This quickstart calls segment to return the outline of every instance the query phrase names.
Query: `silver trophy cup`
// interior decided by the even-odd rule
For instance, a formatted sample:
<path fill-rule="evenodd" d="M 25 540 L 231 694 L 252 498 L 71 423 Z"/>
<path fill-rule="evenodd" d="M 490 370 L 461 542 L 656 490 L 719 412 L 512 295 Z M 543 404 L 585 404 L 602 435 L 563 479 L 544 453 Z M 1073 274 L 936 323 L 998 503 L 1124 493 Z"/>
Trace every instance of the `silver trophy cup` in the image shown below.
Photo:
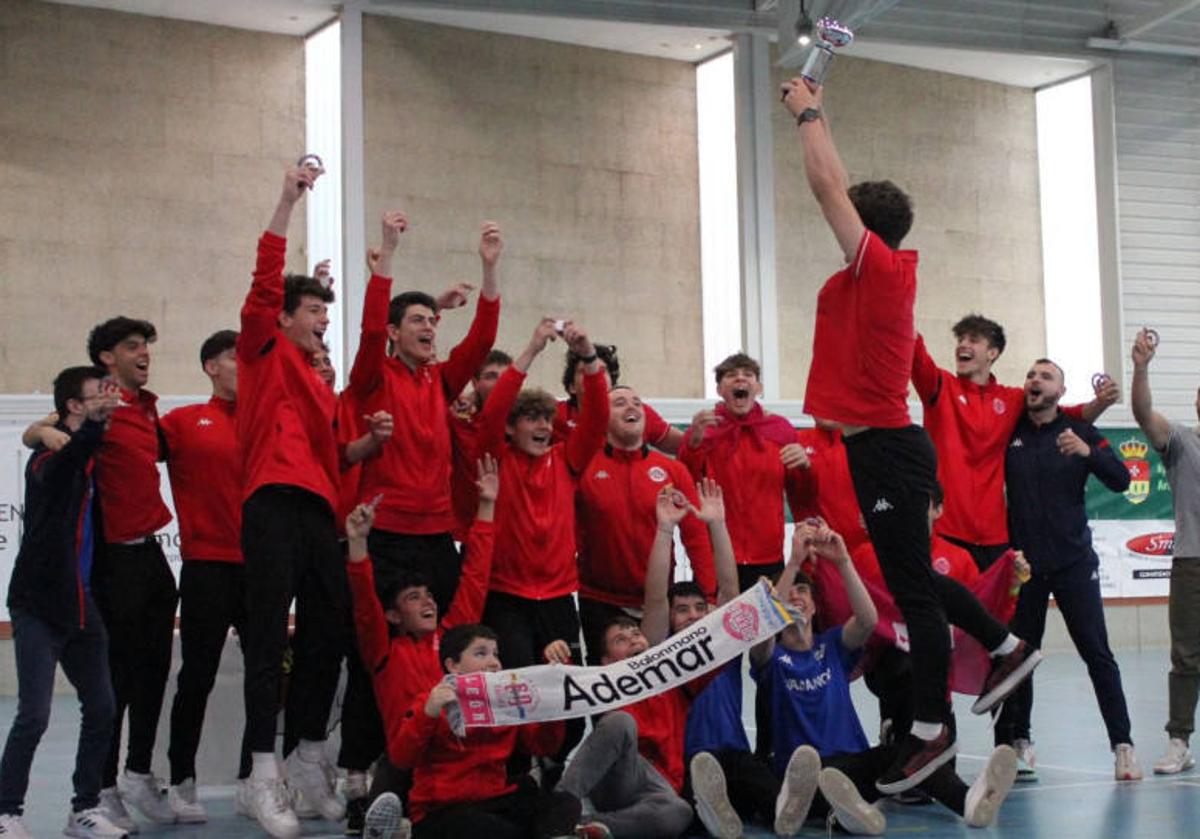
<path fill-rule="evenodd" d="M 850 45 L 854 36 L 850 29 L 832 18 L 820 18 L 815 27 L 815 37 L 800 71 L 800 75 L 816 86 L 823 85 L 835 56 L 835 50 Z"/>

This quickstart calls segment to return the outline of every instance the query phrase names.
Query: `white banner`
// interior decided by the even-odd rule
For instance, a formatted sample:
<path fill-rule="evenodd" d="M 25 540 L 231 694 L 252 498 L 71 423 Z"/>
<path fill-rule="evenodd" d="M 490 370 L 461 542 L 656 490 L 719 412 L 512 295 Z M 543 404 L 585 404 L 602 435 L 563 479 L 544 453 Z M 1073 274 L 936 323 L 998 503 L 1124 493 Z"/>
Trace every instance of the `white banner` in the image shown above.
<path fill-rule="evenodd" d="M 491 673 L 476 673 L 452 677 L 458 697 L 458 709 L 448 711 L 451 727 L 463 733 L 466 727 L 490 727 L 574 718 L 610 711 L 676 688 L 748 651 L 753 645 L 773 636 L 792 621 L 781 603 L 773 596 L 769 584 L 761 580 L 754 587 L 676 635 L 638 655 L 606 666 L 543 665 Z"/>
<path fill-rule="evenodd" d="M 1101 596 L 1108 598 L 1123 597 L 1166 596 L 1169 592 L 1169 581 L 1173 558 L 1173 548 L 1175 524 L 1173 520 L 1138 519 L 1105 519 L 1091 522 L 1094 548 L 1100 560 Z"/>

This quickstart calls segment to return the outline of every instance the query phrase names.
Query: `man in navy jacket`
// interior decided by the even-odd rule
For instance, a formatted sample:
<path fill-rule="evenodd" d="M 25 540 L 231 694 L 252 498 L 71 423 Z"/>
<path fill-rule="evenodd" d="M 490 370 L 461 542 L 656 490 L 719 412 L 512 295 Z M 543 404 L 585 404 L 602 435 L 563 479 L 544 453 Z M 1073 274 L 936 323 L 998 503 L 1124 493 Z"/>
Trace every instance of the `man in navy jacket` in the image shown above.
<path fill-rule="evenodd" d="M 1013 548 L 1022 550 L 1032 569 L 1032 578 L 1022 587 L 1011 627 L 1015 634 L 1036 646 L 1041 644 L 1049 595 L 1053 595 L 1078 652 L 1086 664 L 1115 755 L 1116 780 L 1140 780 L 1142 772 L 1132 748 L 1129 717 L 1118 668 L 1108 644 L 1100 589 L 1099 560 L 1093 548 L 1085 507 L 1085 484 L 1092 473 L 1112 491 L 1123 492 L 1131 482 L 1128 470 L 1092 424 L 1064 415 L 1057 406 L 1065 390 L 1062 369 L 1049 359 L 1040 359 L 1031 366 L 1025 381 L 1025 411 L 1008 446 L 1006 458 L 1009 528 Z M 1030 734 L 1032 682 L 1026 681 L 1006 702 L 995 730 L 997 743 L 1012 744 L 1026 765 L 1021 770 L 1032 781 L 1033 752 Z"/>
<path fill-rule="evenodd" d="M 29 835 L 20 822 L 34 752 L 48 724 L 56 668 L 59 663 L 79 694 L 82 718 L 74 776 L 74 794 L 65 833 L 75 837 L 124 837 L 125 832 L 111 823 L 99 803 L 102 771 L 111 735 L 115 707 L 108 665 L 107 634 L 89 588 L 95 537 L 93 458 L 119 396 L 114 388 L 101 386 L 106 372 L 90 366 L 63 369 L 53 384 L 59 430 L 69 435 L 66 444 L 54 451 L 39 445 L 27 465 L 23 538 L 9 586 L 7 603 L 12 623 L 18 682 L 18 706 L 0 762 L 0 835 L 22 837 Z"/>

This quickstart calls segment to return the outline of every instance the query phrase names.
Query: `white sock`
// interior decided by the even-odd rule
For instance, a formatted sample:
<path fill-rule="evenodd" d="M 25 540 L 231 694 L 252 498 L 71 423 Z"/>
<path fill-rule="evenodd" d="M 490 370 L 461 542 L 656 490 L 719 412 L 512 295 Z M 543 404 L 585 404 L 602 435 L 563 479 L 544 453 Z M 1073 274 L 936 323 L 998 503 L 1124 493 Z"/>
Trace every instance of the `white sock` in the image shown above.
<path fill-rule="evenodd" d="M 997 647 L 990 652 L 991 657 L 995 657 L 1007 655 L 1014 651 L 1018 645 L 1020 640 L 1010 632 L 1004 641 Z"/>
<path fill-rule="evenodd" d="M 926 741 L 931 741 L 937 738 L 942 730 L 942 723 L 936 722 L 932 722 L 914 721 L 911 728 L 911 733 L 920 739 Z"/>
<path fill-rule="evenodd" d="M 352 799 L 365 797 L 368 793 L 366 772 L 357 770 L 348 770 L 345 785 L 345 793 L 347 799 Z"/>
<path fill-rule="evenodd" d="M 320 762 L 324 756 L 325 741 L 314 741 L 301 739 L 296 748 L 297 753 L 302 760 L 309 762 Z"/>
<path fill-rule="evenodd" d="M 274 752 L 252 752 L 252 766 L 251 777 L 264 780 L 274 780 L 279 778 L 279 771 Z"/>

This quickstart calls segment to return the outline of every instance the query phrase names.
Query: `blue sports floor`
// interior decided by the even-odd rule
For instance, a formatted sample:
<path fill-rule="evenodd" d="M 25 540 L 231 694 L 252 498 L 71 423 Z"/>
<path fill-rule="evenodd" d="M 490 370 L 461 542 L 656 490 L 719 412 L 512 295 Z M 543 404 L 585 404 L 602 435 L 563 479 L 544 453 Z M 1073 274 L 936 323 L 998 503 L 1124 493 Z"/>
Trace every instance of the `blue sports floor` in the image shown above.
<path fill-rule="evenodd" d="M 1040 782 L 1016 786 L 992 828 L 980 830 L 966 828 L 956 816 L 936 805 L 913 807 L 884 804 L 889 835 L 926 837 L 987 836 L 1087 839 L 1094 837 L 1200 837 L 1200 772 L 1165 778 L 1153 777 L 1151 767 L 1165 746 L 1167 650 L 1118 653 L 1140 759 L 1148 777 L 1140 783 L 1117 783 L 1112 780 L 1112 763 L 1099 713 L 1083 665 L 1073 654 L 1051 654 L 1035 674 L 1034 724 Z M 56 696 L 52 721 L 35 761 L 25 823 L 39 838 L 61 835 L 69 798 L 77 724 L 74 696 Z M 142 836 L 243 838 L 264 835 L 233 813 L 232 787 L 201 788 L 201 796 L 211 816 L 209 825 L 192 827 L 142 827 Z M 957 700 L 960 741 L 959 771 L 968 783 L 974 778 L 991 746 L 989 719 L 971 716 L 966 700 Z M 860 682 L 854 685 L 854 698 L 868 736 L 873 739 L 879 725 L 874 702 Z M 341 826 L 318 821 L 305 823 L 305 837 L 341 837 Z M 15 698 L 0 698 L 1 737 L 15 709 Z M 802 836 L 825 836 L 824 826 L 811 825 Z M 770 836 L 769 831 L 749 826 L 746 836 Z"/>

